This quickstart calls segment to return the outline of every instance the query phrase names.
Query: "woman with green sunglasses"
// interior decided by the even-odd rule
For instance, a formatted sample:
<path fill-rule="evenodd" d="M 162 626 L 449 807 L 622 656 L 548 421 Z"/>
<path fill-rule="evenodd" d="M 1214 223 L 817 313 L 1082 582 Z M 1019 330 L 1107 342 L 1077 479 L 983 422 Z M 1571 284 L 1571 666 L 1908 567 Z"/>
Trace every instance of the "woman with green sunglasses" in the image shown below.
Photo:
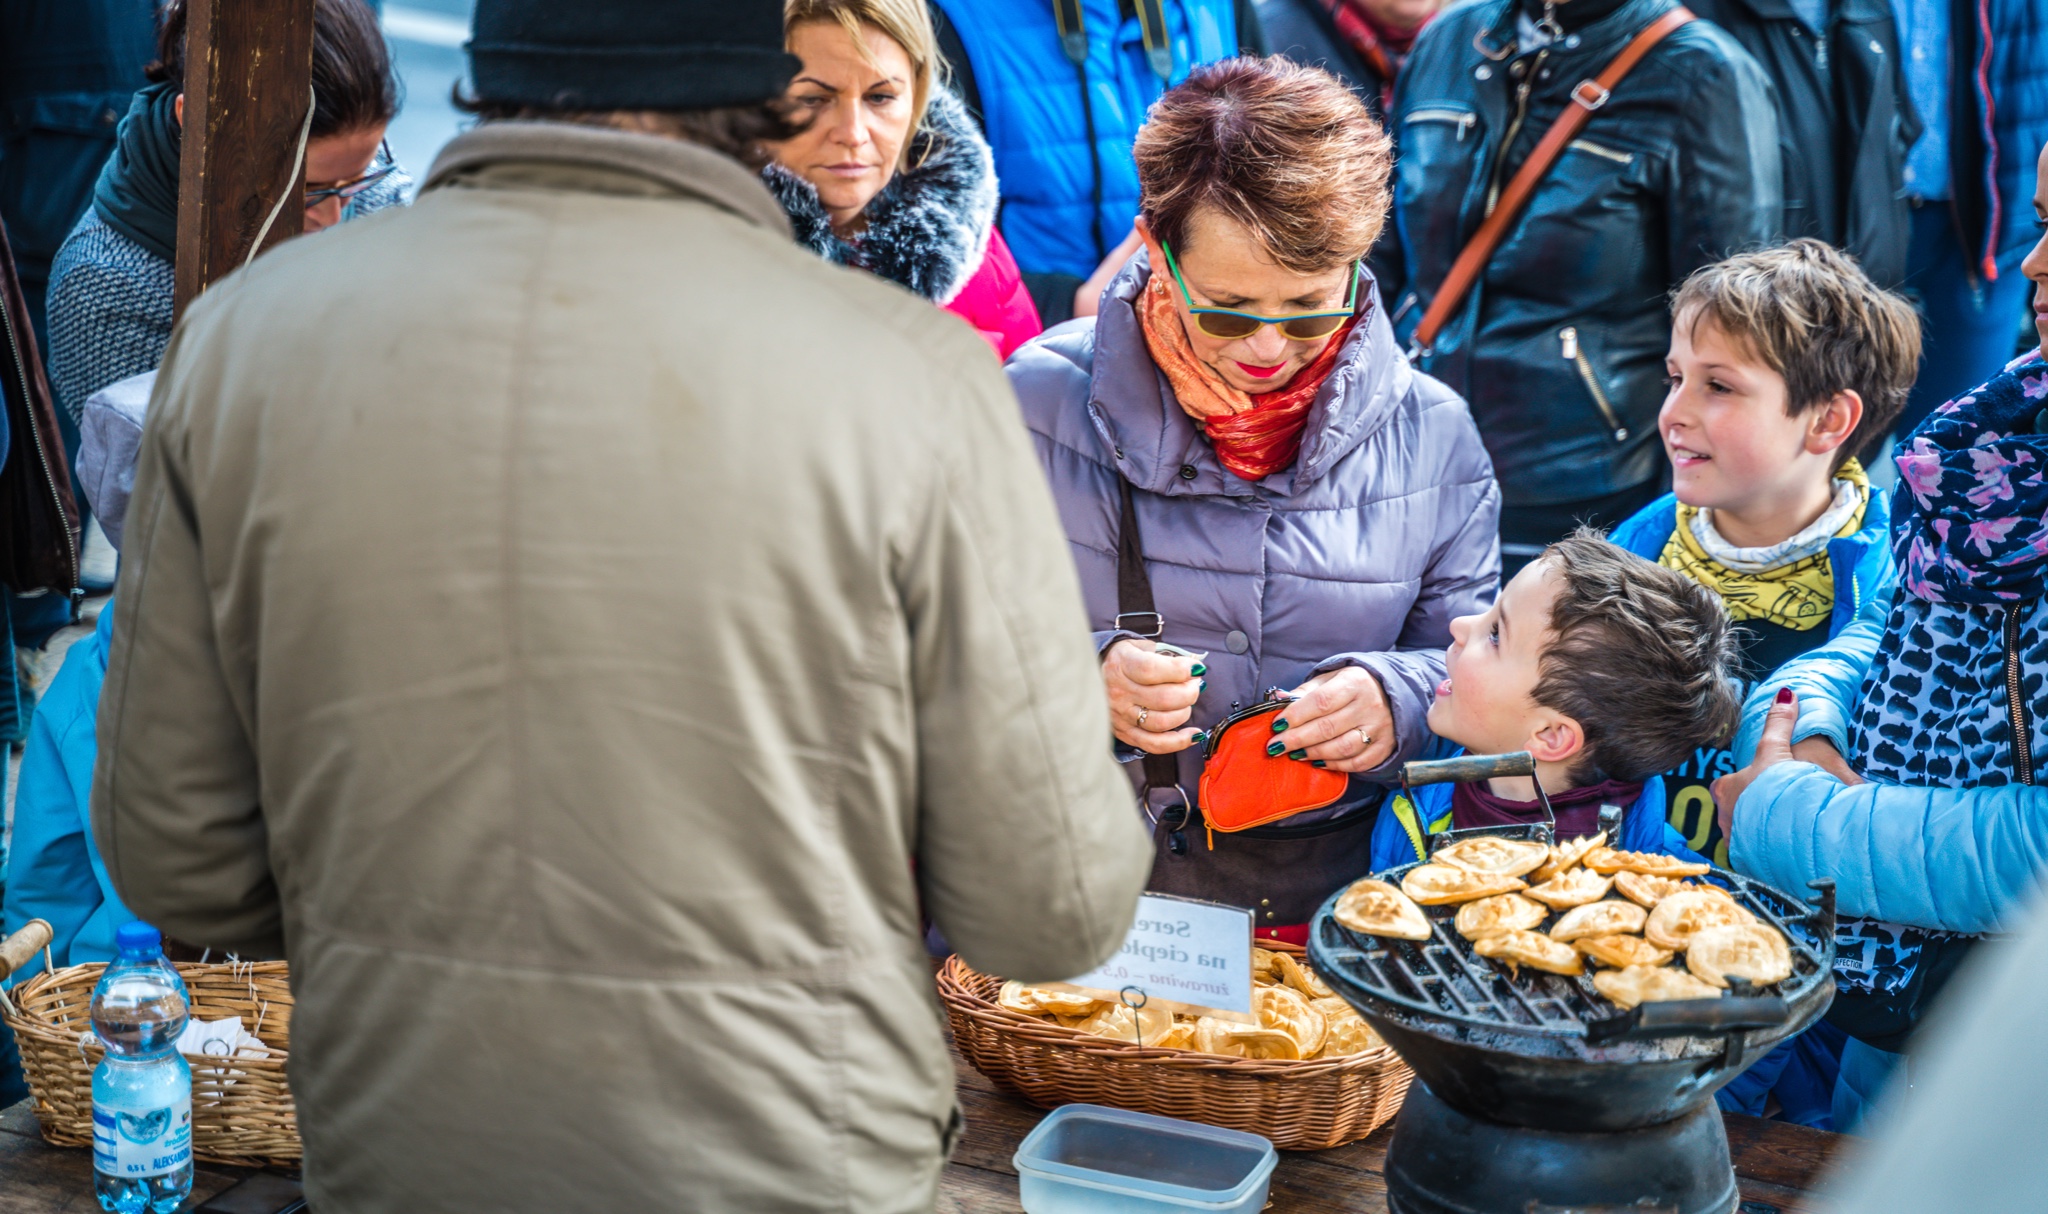
<path fill-rule="evenodd" d="M 1302 940 L 1315 906 L 1368 867 L 1371 827 L 1391 775 L 1430 744 L 1424 716 L 1441 680 L 1451 618 L 1489 605 L 1496 587 L 1498 495 L 1487 456 L 1461 399 L 1402 359 L 1363 260 L 1382 230 L 1389 203 L 1390 145 L 1355 96 L 1328 73 L 1279 59 L 1239 59 L 1198 69 L 1157 103 L 1136 142 L 1143 247 L 1103 294 L 1097 318 L 1056 328 L 1007 363 L 1072 543 L 1096 637 L 1115 741 L 1156 838 L 1153 889 L 1252 907 L 1261 937 Z M 1354 776 L 1336 802 L 1254 830 L 1209 836 L 1198 797 L 1206 741 L 1221 721 L 1274 689 L 1291 699 L 1272 720 L 1272 761 L 1310 764 Z"/>

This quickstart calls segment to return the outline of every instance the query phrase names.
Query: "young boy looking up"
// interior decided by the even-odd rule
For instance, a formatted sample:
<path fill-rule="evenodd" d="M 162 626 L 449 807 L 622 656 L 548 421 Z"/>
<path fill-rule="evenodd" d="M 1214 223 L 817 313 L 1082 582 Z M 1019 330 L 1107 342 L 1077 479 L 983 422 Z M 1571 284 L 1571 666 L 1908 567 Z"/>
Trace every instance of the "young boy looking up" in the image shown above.
<path fill-rule="evenodd" d="M 1875 286 L 1848 256 L 1819 241 L 1806 239 L 1734 257 L 1696 271 L 1676 292 L 1667 365 L 1670 387 L 1658 424 L 1673 471 L 1673 491 L 1615 528 L 1613 542 L 1690 578 L 1719 596 L 1735 626 L 1743 693 L 1792 657 L 1819 646 L 1854 619 L 1858 608 L 1893 580 L 1887 500 L 1873 493 L 1855 454 L 1886 432 L 1901 411 L 1916 374 L 1920 342 L 1917 315 L 1906 299 Z M 1710 785 L 1735 767 L 1723 737 L 1709 738 L 1665 775 L 1666 818 L 1691 849 L 1726 867 L 1728 849 L 1716 821 Z"/>
<path fill-rule="evenodd" d="M 1726 617 L 1713 596 L 1682 576 L 1610 544 L 1596 532 L 1583 529 L 1552 545 L 1510 581 L 1487 612 L 1452 620 L 1446 672 L 1426 719 L 1439 738 L 1477 755 L 1529 751 L 1555 814 L 1558 841 L 1594 834 L 1603 804 L 1625 810 L 1617 848 L 1668 852 L 1683 850 L 1665 828 L 1659 775 L 1695 748 L 1730 733 L 1740 705 L 1731 677 L 1735 653 Z M 1540 822 L 1544 814 L 1529 777 L 1454 785 L 1424 785 L 1392 800 L 1375 825 L 1372 868 L 1381 871 L 1425 856 L 1427 834 L 1483 826 Z"/>

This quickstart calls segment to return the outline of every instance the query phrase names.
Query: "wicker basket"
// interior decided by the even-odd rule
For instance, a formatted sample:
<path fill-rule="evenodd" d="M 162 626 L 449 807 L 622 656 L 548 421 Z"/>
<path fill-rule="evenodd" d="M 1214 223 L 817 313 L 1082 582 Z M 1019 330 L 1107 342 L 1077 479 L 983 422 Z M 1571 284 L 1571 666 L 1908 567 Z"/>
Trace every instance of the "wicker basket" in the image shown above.
<path fill-rule="evenodd" d="M 1070 1103 L 1091 1103 L 1186 1119 L 1264 1135 L 1281 1149 L 1318 1150 L 1361 1140 L 1395 1114 L 1413 1075 L 1389 1046 L 1342 1058 L 1301 1061 L 1254 1060 L 1118 1043 L 1001 1007 L 996 1001 L 1003 979 L 974 971 L 955 955 L 943 964 L 936 979 L 959 1052 L 983 1075 L 1045 1108 Z M 1259 946 L 1303 956 L 1305 949 L 1262 939 Z"/>
<path fill-rule="evenodd" d="M 272 1051 L 268 1058 L 185 1056 L 193 1069 L 193 1153 L 198 1159 L 223 1165 L 253 1167 L 298 1161 L 302 1154 L 293 1102 L 285 1078 L 292 1002 L 285 961 L 219 964 L 180 964 L 176 967 L 189 992 L 193 1017 L 207 1021 L 237 1015 Z M 0 1016 L 15 1033 L 43 1135 L 52 1145 L 86 1147 L 92 1144 L 91 1075 L 105 1051 L 91 1034 L 88 1012 L 91 994 L 105 966 L 91 963 L 39 974 L 0 998 Z"/>

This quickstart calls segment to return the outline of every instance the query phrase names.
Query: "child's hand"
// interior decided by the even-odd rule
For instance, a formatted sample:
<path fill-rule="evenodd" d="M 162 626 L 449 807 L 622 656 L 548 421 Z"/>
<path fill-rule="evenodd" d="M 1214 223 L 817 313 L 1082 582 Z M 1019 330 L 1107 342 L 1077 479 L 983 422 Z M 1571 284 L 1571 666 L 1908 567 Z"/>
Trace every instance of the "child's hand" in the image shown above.
<path fill-rule="evenodd" d="M 1293 691 L 1296 698 L 1278 714 L 1273 724 L 1280 731 L 1269 745 L 1279 749 L 1274 752 L 1346 773 L 1367 771 L 1384 763 L 1392 755 L 1396 742 L 1391 714 L 1382 686 L 1374 675 L 1361 667 L 1347 666 L 1315 676 Z"/>
<path fill-rule="evenodd" d="M 1797 696 L 1788 687 L 1780 689 L 1769 712 L 1752 761 L 1749 766 L 1719 778 L 1712 787 L 1720 829 L 1725 838 L 1733 839 L 1733 810 L 1743 792 L 1767 768 L 1781 762 L 1800 761 L 1813 763 L 1846 784 L 1859 784 L 1865 781 L 1850 767 L 1828 739 L 1819 735 L 1794 744 L 1791 740 L 1798 718 Z"/>

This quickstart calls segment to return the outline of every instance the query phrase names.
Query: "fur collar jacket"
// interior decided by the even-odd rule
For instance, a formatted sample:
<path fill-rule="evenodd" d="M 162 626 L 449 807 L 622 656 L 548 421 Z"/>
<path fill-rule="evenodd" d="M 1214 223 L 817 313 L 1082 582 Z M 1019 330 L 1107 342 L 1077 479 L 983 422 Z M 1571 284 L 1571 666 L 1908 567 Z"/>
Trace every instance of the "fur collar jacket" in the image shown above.
<path fill-rule="evenodd" d="M 900 170 L 866 208 L 867 227 L 851 242 L 836 236 L 813 185 L 776 164 L 762 171 L 764 180 L 789 215 L 797 241 L 834 263 L 860 268 L 902 286 L 942 307 L 953 300 L 974 276 L 987 253 L 999 196 L 991 151 L 960 101 L 943 88 L 933 91 L 921 129 L 913 137 L 909 168 Z"/>

